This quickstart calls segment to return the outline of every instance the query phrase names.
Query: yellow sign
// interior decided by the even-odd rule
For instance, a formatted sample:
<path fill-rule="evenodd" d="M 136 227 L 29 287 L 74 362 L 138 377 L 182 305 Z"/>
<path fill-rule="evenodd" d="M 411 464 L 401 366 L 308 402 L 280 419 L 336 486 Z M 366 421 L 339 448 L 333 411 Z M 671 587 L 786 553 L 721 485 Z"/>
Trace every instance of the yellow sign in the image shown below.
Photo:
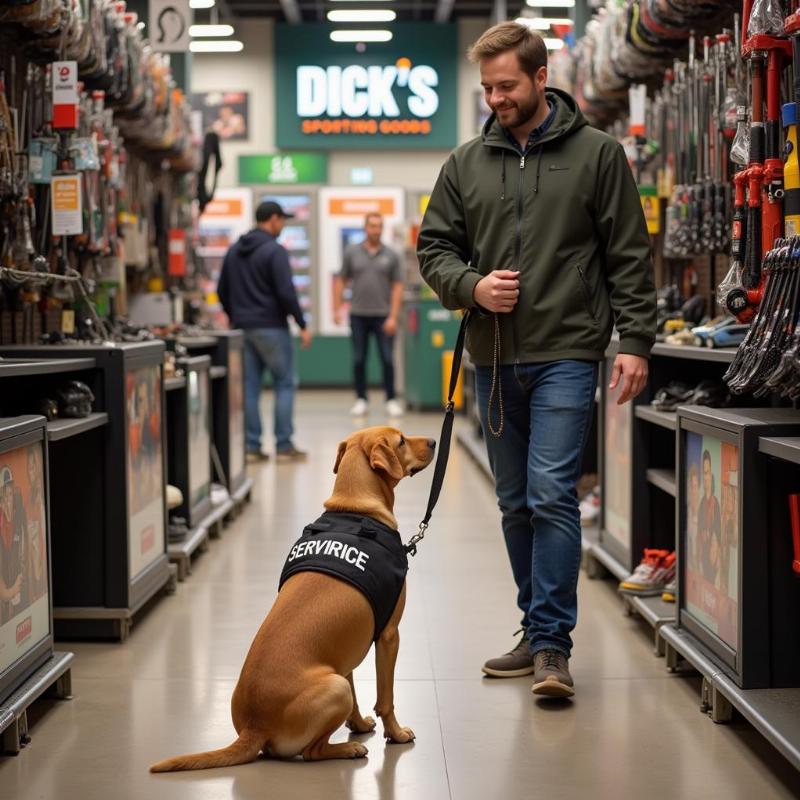
<path fill-rule="evenodd" d="M 55 236 L 82 234 L 83 228 L 80 176 L 76 173 L 53 175 L 51 189 L 52 233 Z"/>
<path fill-rule="evenodd" d="M 445 338 L 444 333 L 440 330 L 433 330 L 431 336 L 431 343 L 433 347 L 438 349 L 443 347 L 445 342 Z"/>
<path fill-rule="evenodd" d="M 658 234 L 660 231 L 660 197 L 649 195 L 640 195 L 640 198 L 646 221 L 649 234 Z"/>
<path fill-rule="evenodd" d="M 425 194 L 420 197 L 419 204 L 419 210 L 420 216 L 424 216 L 426 212 L 430 199 L 430 194 Z"/>

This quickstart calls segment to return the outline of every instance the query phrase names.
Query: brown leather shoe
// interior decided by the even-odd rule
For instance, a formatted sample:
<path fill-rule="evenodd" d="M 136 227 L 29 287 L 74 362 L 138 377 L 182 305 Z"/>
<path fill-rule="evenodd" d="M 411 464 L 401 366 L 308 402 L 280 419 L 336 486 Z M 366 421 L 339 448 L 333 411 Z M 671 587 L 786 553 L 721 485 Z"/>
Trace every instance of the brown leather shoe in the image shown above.
<path fill-rule="evenodd" d="M 488 660 L 481 670 L 486 674 L 493 677 L 504 678 L 518 677 L 530 674 L 534 671 L 533 657 L 530 652 L 530 643 L 524 630 L 519 642 L 512 650 L 504 655 Z"/>
<path fill-rule="evenodd" d="M 534 654 L 534 683 L 531 690 L 533 694 L 551 697 L 562 698 L 574 696 L 574 684 L 568 668 L 568 658 L 561 651 L 553 649 L 544 649 Z"/>

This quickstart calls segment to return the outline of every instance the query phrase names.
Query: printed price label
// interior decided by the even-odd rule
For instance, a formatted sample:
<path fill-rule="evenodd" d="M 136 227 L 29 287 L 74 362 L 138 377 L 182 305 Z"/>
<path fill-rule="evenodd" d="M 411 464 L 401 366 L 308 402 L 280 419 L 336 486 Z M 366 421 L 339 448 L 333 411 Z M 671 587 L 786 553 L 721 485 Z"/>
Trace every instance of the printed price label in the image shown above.
<path fill-rule="evenodd" d="M 51 187 L 52 234 L 56 236 L 65 235 L 78 235 L 83 233 L 82 202 L 80 176 L 76 173 L 53 175 Z"/>
<path fill-rule="evenodd" d="M 75 328 L 75 312 L 72 310 L 62 310 L 61 327 L 62 334 L 69 335 L 74 334 Z"/>

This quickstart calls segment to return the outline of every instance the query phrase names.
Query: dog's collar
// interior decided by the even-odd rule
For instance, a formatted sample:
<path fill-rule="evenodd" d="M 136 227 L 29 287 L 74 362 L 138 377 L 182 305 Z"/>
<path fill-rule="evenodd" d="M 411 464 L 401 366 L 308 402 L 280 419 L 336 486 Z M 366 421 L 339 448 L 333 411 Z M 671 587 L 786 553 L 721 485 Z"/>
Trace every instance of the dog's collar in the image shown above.
<path fill-rule="evenodd" d="M 314 522 L 306 526 L 306 530 L 317 532 L 322 532 L 334 529 L 353 533 L 374 534 L 381 532 L 399 537 L 399 531 L 370 516 L 356 513 L 326 511 Z"/>

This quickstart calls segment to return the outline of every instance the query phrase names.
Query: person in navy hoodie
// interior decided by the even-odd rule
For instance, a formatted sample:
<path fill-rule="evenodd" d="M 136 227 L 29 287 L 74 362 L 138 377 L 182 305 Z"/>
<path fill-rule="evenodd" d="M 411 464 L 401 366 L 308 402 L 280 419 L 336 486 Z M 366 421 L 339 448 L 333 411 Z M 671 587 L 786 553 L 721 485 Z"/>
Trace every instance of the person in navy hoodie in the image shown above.
<path fill-rule="evenodd" d="M 307 453 L 296 448 L 293 442 L 294 395 L 297 383 L 291 338 L 287 318 L 293 317 L 300 329 L 302 345 L 305 349 L 311 345 L 311 336 L 293 284 L 288 252 L 277 241 L 287 219 L 292 217 L 276 202 L 264 201 L 256 209 L 256 227 L 239 238 L 226 254 L 218 286 L 220 301 L 233 327 L 243 329 L 245 334 L 245 424 L 248 461 L 266 460 L 268 456 L 261 449 L 262 426 L 259 409 L 263 369 L 270 369 L 275 394 L 274 411 L 274 432 L 276 440 L 276 461 L 284 462 L 305 460 Z"/>

